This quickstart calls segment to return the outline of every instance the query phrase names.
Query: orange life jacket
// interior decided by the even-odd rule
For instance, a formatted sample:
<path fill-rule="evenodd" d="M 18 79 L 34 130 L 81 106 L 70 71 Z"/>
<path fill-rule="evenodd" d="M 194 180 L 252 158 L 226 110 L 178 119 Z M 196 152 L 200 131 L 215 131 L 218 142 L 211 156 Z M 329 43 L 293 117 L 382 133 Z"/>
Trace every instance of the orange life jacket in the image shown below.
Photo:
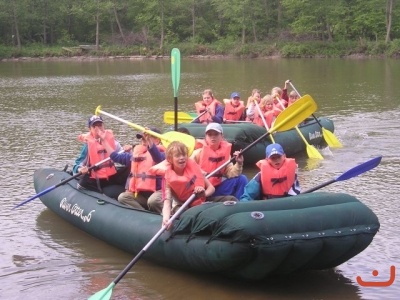
<path fill-rule="evenodd" d="M 105 148 L 98 139 L 96 139 L 90 134 L 81 135 L 80 139 L 86 142 L 88 146 L 88 165 L 89 167 L 109 157 L 110 153 L 107 152 Z M 106 179 L 113 175 L 117 173 L 113 163 L 110 159 L 109 161 L 104 163 L 99 166 L 97 170 L 92 170 L 90 177 L 95 178 Z M 109 145 L 115 150 L 115 140 L 113 134 L 111 130 L 106 130 L 107 134 L 106 135 L 106 139 Z"/>
<path fill-rule="evenodd" d="M 294 184 L 297 165 L 294 159 L 286 158 L 283 164 L 279 170 L 275 169 L 268 161 L 267 159 L 263 159 L 256 163 L 257 167 L 259 167 L 261 171 L 261 179 L 262 193 L 263 199 L 268 199 L 286 196 L 293 184 Z"/>
<path fill-rule="evenodd" d="M 220 146 L 216 151 L 212 150 L 210 146 L 205 143 L 201 151 L 199 159 L 199 164 L 202 170 L 203 170 L 209 174 L 223 164 L 230 160 L 230 156 L 232 144 L 228 142 L 223 140 L 220 145 Z M 222 181 L 222 177 L 224 173 L 226 168 L 222 168 L 218 173 L 210 177 L 209 180 L 213 186 L 218 186 Z"/>
<path fill-rule="evenodd" d="M 230 100 L 225 102 L 224 117 L 224 119 L 229 120 L 236 121 L 240 120 L 241 117 L 245 109 L 245 107 L 242 100 L 241 100 L 237 106 L 234 106 L 232 100 Z"/>
<path fill-rule="evenodd" d="M 196 111 L 198 115 L 202 114 L 207 108 L 209 112 L 207 112 L 200 117 L 198 119 L 200 123 L 208 123 L 213 122 L 212 117 L 213 116 L 215 115 L 216 111 L 216 106 L 218 105 L 222 105 L 221 102 L 214 98 L 212 102 L 208 105 L 207 106 L 203 100 L 201 100 L 195 103 L 195 105 Z"/>
<path fill-rule="evenodd" d="M 133 150 L 133 153 L 131 165 L 131 176 L 129 186 L 129 191 L 134 192 L 146 191 L 150 191 L 154 192 L 156 189 L 156 176 L 148 173 L 150 168 L 155 165 L 151 155 L 148 150 L 147 146 L 141 145 L 136 145 Z M 159 147 L 159 150 L 164 149 Z"/>
<path fill-rule="evenodd" d="M 199 166 L 196 162 L 191 159 L 188 159 L 184 172 L 182 176 L 176 174 L 176 172 L 172 169 L 171 165 L 168 166 L 165 175 L 165 179 L 168 184 L 176 197 L 176 200 L 180 202 L 185 202 L 193 193 L 195 186 L 201 186 L 205 187 L 205 182 L 203 173 Z M 191 203 L 190 207 L 198 205 L 205 201 L 205 196 L 200 198 L 196 199 Z"/>
<path fill-rule="evenodd" d="M 247 121 L 251 121 L 254 124 L 258 125 L 262 127 L 265 127 L 261 117 L 259 113 L 257 108 L 255 106 L 254 115 L 252 119 L 251 120 L 248 116 L 246 119 Z M 262 108 L 260 106 L 260 108 L 262 112 Z"/>
<path fill-rule="evenodd" d="M 264 114 L 264 117 L 268 126 L 268 128 L 271 128 L 272 125 L 278 115 L 279 115 L 280 111 L 275 109 L 271 109 L 273 110 L 266 111 Z"/>

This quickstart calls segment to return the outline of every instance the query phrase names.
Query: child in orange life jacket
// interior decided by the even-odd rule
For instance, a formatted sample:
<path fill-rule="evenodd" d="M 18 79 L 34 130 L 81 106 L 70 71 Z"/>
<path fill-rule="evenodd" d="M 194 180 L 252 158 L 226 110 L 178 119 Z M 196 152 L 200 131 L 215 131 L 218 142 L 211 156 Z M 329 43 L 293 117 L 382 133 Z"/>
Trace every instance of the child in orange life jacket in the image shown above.
<path fill-rule="evenodd" d="M 243 202 L 254 200 L 262 200 L 290 196 L 300 194 L 300 187 L 297 177 L 297 165 L 294 159 L 287 158 L 280 144 L 275 143 L 267 146 L 266 149 L 266 159 L 259 161 L 256 165 L 260 168 L 260 172 L 246 185 L 243 196 L 239 199 Z"/>
<path fill-rule="evenodd" d="M 240 100 L 240 96 L 239 93 L 235 92 L 234 91 L 231 95 L 230 99 L 224 99 L 225 106 L 224 113 L 224 120 L 223 118 L 224 123 L 228 123 L 231 121 L 240 121 L 245 119 L 244 112 L 245 108 L 243 103 L 244 102 Z"/>
<path fill-rule="evenodd" d="M 129 168 L 120 168 L 117 170 L 111 160 L 102 164 L 98 168 L 92 169 L 89 173 L 88 168 L 109 157 L 111 151 L 106 150 L 99 134 L 107 134 L 107 140 L 110 146 L 110 150 L 121 151 L 121 146 L 115 139 L 111 130 L 105 130 L 103 121 L 100 116 L 93 115 L 88 121 L 89 133 L 81 134 L 78 139 L 85 143 L 82 147 L 80 156 L 76 161 L 73 170 L 75 174 L 79 172 L 83 174 L 80 178 L 78 185 L 78 189 L 87 189 L 103 193 L 110 197 L 115 198 L 123 191 L 125 183 L 129 173 Z"/>
<path fill-rule="evenodd" d="M 142 134 L 137 134 L 136 138 L 141 139 L 141 143 L 133 148 L 132 152 L 127 152 L 119 153 L 115 151 L 110 154 L 110 157 L 113 161 L 129 167 L 131 171 L 130 176 L 127 181 L 127 189 L 118 196 L 118 201 L 123 204 L 131 206 L 137 209 L 147 209 L 154 212 L 161 213 L 162 211 L 162 201 L 161 184 L 162 178 L 149 174 L 148 171 L 151 167 L 165 159 L 165 149 L 160 143 L 161 140 L 146 133 Z M 158 133 L 162 133 L 156 128 L 151 128 L 151 131 Z M 106 142 L 105 145 L 108 151 L 112 150 Z"/>
<path fill-rule="evenodd" d="M 268 94 L 269 95 L 264 96 L 261 101 L 261 105 L 260 108 L 263 107 L 264 114 L 264 118 L 266 121 L 268 128 L 271 128 L 276 118 L 279 114 L 282 111 L 275 109 L 274 104 L 274 102 L 272 96 Z"/>
<path fill-rule="evenodd" d="M 289 93 L 289 97 L 288 106 L 289 106 L 299 99 L 300 98 L 298 94 L 294 91 L 292 91 Z"/>
<path fill-rule="evenodd" d="M 211 89 L 205 89 L 202 95 L 202 100 L 195 102 L 195 106 L 197 114 L 201 116 L 193 121 L 193 123 L 203 123 L 207 124 L 212 122 L 221 123 L 223 122 L 224 110 L 222 103 L 215 98 Z"/>
<path fill-rule="evenodd" d="M 261 101 L 261 94 L 259 90 L 257 89 L 253 89 L 250 97 L 248 97 L 248 99 L 246 107 L 246 120 L 249 121 L 253 122 L 255 117 L 255 114 L 258 113 L 255 103 L 256 100 L 259 105 Z"/>
<path fill-rule="evenodd" d="M 211 123 L 207 125 L 205 132 L 205 138 L 202 148 L 194 150 L 191 156 L 192 159 L 198 163 L 203 171 L 207 174 L 209 174 L 231 159 L 231 144 L 224 140 L 222 126 L 217 123 Z M 230 163 L 214 175 L 208 178 L 215 188 L 214 196 L 221 196 L 230 197 L 234 196 L 235 200 L 239 199 L 242 194 L 243 194 L 244 188 L 248 181 L 246 176 L 242 174 L 243 166 L 243 156 L 239 154 L 239 150 L 232 154 L 236 157 L 236 164 Z M 233 200 L 228 198 L 224 200 Z"/>
<path fill-rule="evenodd" d="M 150 174 L 164 175 L 165 181 L 164 203 L 162 212 L 163 218 L 162 224 L 165 225 L 171 217 L 186 200 L 190 198 L 192 194 L 196 194 L 196 200 L 195 198 L 189 206 L 192 207 L 203 203 L 205 199 L 213 194 L 214 188 L 209 181 L 205 177 L 200 168 L 194 161 L 188 158 L 188 149 L 185 144 L 174 140 L 168 147 L 166 151 L 166 161 L 151 168 Z"/>
<path fill-rule="evenodd" d="M 285 109 L 287 106 L 288 102 L 287 100 L 283 98 L 283 90 L 279 87 L 273 87 L 271 91 L 271 95 L 274 100 L 274 104 L 275 108 L 281 111 Z"/>

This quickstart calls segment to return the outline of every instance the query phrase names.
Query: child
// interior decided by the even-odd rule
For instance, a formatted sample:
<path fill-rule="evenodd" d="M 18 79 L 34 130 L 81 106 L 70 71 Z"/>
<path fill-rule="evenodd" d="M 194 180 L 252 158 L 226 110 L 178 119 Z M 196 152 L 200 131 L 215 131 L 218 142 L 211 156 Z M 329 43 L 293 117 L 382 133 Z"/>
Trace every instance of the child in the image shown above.
<path fill-rule="evenodd" d="M 280 144 L 275 143 L 267 146 L 266 149 L 266 159 L 260 160 L 256 165 L 260 168 L 260 172 L 246 185 L 244 193 L 240 200 L 244 202 L 259 199 L 265 200 L 267 199 L 278 198 L 300 194 L 300 187 L 297 177 L 297 165 L 294 159 L 287 158 Z"/>
<path fill-rule="evenodd" d="M 195 102 L 195 106 L 198 117 L 191 122 L 196 123 L 202 123 L 207 124 L 211 122 L 222 123 L 224 114 L 224 108 L 221 102 L 215 98 L 211 89 L 205 89 L 202 95 L 202 100 Z"/>
<path fill-rule="evenodd" d="M 274 100 L 274 102 L 275 108 L 281 111 L 284 110 L 287 106 L 288 102 L 284 99 L 283 98 L 283 90 L 279 87 L 273 87 L 271 91 L 271 95 Z"/>
<path fill-rule="evenodd" d="M 294 91 L 291 91 L 289 95 L 289 97 L 288 106 L 289 106 L 295 102 L 295 101 L 299 99 L 299 95 Z"/>
<path fill-rule="evenodd" d="M 188 148 L 182 143 L 174 140 L 168 147 L 166 151 L 166 161 L 151 168 L 148 172 L 154 172 L 158 175 L 164 175 L 165 179 L 165 190 L 163 210 L 162 212 L 163 218 L 162 225 L 166 225 L 172 214 L 176 212 L 179 208 L 192 194 L 196 194 L 196 199 L 191 203 L 190 207 L 198 205 L 202 203 L 210 196 L 214 193 L 215 189 L 204 175 L 199 165 L 188 157 Z"/>
<path fill-rule="evenodd" d="M 225 106 L 224 113 L 224 123 L 228 123 L 233 121 L 237 121 L 244 120 L 244 111 L 245 109 L 243 101 L 240 100 L 240 96 L 238 92 L 233 92 L 230 99 L 224 99 Z"/>
<path fill-rule="evenodd" d="M 274 101 L 271 95 L 268 94 L 262 98 L 262 103 L 264 115 L 264 118 L 267 124 L 268 128 L 268 129 L 272 127 L 274 121 L 278 115 L 281 111 L 276 109 L 274 106 Z"/>
<path fill-rule="evenodd" d="M 247 121 L 251 121 L 253 122 L 255 115 L 255 114 L 257 111 L 255 103 L 256 100 L 259 105 L 261 101 L 261 92 L 257 89 L 253 89 L 250 97 L 248 97 L 248 100 L 246 106 L 246 119 Z"/>

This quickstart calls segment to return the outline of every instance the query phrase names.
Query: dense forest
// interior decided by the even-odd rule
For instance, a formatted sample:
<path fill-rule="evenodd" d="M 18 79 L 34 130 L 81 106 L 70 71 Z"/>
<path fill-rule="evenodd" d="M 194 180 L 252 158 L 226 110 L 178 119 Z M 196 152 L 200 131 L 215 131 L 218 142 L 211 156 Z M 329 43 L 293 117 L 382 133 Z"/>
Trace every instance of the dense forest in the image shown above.
<path fill-rule="evenodd" d="M 251 57 L 277 55 L 284 57 L 331 56 L 339 56 L 355 54 L 378 55 L 393 57 L 400 55 L 400 0 L 144 0 L 0 0 L 0 57 L 10 57 L 44 55 L 54 56 L 61 55 L 74 55 L 83 49 L 80 45 L 90 45 L 91 55 L 161 55 L 168 54 L 172 47 L 179 47 L 184 54 L 193 55 L 231 55 Z"/>

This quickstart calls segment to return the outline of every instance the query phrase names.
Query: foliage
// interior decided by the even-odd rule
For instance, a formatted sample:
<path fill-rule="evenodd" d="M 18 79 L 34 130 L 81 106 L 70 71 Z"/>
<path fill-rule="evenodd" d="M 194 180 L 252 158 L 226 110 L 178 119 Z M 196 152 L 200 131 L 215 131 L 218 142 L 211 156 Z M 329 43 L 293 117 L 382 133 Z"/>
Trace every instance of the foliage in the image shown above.
<path fill-rule="evenodd" d="M 182 52 L 194 55 L 231 55 L 239 57 L 255 57 L 280 54 L 285 57 L 334 56 L 350 55 L 357 52 L 369 55 L 395 55 L 400 34 L 400 6 L 398 1 L 389 0 L 234 0 L 135 0 L 0 0 L 0 42 L 1 48 L 0 57 L 18 56 L 25 55 L 29 46 L 32 55 L 55 55 L 64 51 L 58 49 L 86 44 L 95 44 L 98 38 L 102 48 L 91 55 L 167 55 L 170 49 L 178 45 L 182 46 Z M 391 28 L 387 29 L 386 10 L 388 1 L 393 1 L 392 22 Z M 388 29 L 393 42 L 384 43 Z M 19 48 L 11 51 L 9 47 Z"/>

